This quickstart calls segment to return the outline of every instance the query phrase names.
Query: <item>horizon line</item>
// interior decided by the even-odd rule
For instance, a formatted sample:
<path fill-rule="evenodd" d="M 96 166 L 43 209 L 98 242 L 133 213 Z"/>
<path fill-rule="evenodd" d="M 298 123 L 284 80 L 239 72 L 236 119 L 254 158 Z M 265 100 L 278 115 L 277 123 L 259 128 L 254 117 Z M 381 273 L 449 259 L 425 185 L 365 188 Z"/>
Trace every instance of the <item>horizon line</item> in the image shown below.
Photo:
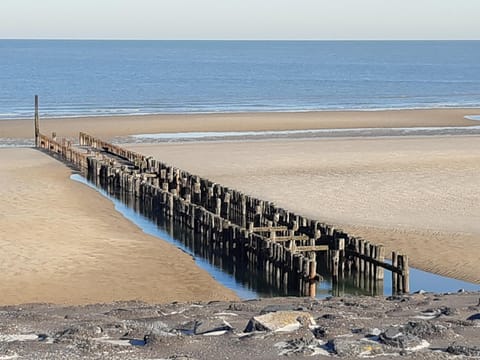
<path fill-rule="evenodd" d="M 371 42 L 396 41 L 400 42 L 403 41 L 416 41 L 420 42 L 425 41 L 436 41 L 440 42 L 445 41 L 480 41 L 480 39 L 467 39 L 463 38 L 441 39 L 431 39 L 427 38 L 423 39 L 403 38 L 404 39 L 398 38 L 393 39 L 383 38 L 348 39 L 312 39 L 304 38 L 292 39 L 286 38 L 282 39 L 272 38 L 264 38 L 260 39 L 248 38 L 243 39 L 237 38 L 228 39 L 222 38 L 189 39 L 185 38 L 171 39 L 135 38 L 92 38 L 46 37 L 0 37 L 0 40 L 37 41 L 118 41 L 200 41 L 229 41 L 233 42 L 252 41 L 250 42 L 259 41 L 271 41 L 273 42 L 278 41 L 318 42 L 332 42 L 336 41 L 353 42 L 357 41 L 360 42 L 373 41 Z"/>

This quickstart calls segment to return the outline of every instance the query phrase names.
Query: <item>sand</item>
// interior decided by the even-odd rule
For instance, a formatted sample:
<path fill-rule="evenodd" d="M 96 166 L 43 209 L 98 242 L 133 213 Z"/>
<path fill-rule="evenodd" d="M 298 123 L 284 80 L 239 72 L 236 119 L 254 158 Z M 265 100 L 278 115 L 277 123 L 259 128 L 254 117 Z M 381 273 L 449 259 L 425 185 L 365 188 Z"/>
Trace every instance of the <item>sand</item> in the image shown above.
<path fill-rule="evenodd" d="M 407 253 L 415 267 L 480 284 L 480 191 L 480 135 L 456 136 L 292 139 L 277 139 L 248 142 L 220 142 L 130 145 L 134 149 L 226 185 L 234 187 L 304 215 L 335 225 L 364 238 Z M 233 298 L 234 294 L 222 287 L 196 266 L 191 258 L 171 245 L 146 235 L 115 211 L 112 204 L 93 190 L 69 179 L 71 172 L 66 166 L 37 151 L 28 148 L 0 149 L 0 258 L 0 304 L 35 302 L 78 304 L 136 299 L 152 302 L 163 302 Z M 107 139 L 133 134 L 164 132 L 316 129 L 323 128 L 440 126 L 462 126 L 479 125 L 478 121 L 465 120 L 464 115 L 480 115 L 480 109 L 399 110 L 398 111 L 190 115 L 41 120 L 41 129 L 45 134 L 55 130 L 59 136 L 74 137 L 78 131 L 85 131 Z M 31 120 L 1 120 L 0 138 L 26 139 L 32 137 Z"/>
<path fill-rule="evenodd" d="M 71 172 L 65 165 L 34 149 L 23 148 L 19 149 L 0 149 L 0 246 L 1 250 L 0 273 L 0 304 L 14 304 L 36 302 L 48 302 L 60 304 L 81 304 L 127 300 L 140 300 L 157 303 L 194 300 L 235 299 L 234 293 L 218 284 L 210 275 L 196 266 L 192 258 L 172 245 L 144 233 L 114 210 L 112 202 L 86 186 L 69 179 Z"/>
<path fill-rule="evenodd" d="M 260 198 L 273 201 L 278 205 L 303 215 L 329 223 L 376 243 L 384 244 L 388 251 L 397 250 L 409 254 L 413 267 L 480 284 L 480 190 L 480 136 L 430 136 L 424 137 L 313 139 L 305 140 L 275 140 L 248 142 L 217 142 L 141 145 L 130 146 L 133 150 L 160 158 L 164 161 L 227 186 L 235 188 Z"/>
<path fill-rule="evenodd" d="M 439 109 L 384 111 L 334 111 L 287 113 L 253 113 L 166 115 L 103 117 L 46 119 L 41 120 L 42 133 L 50 135 L 54 130 L 60 137 L 77 137 L 80 130 L 104 138 L 137 134 L 165 132 L 230 131 L 297 130 L 344 128 L 421 127 L 464 126 L 479 125 L 478 121 L 466 120 L 464 116 L 480 114 L 480 109 Z M 0 133 L 0 138 L 33 138 L 33 120 L 1 120 Z"/>

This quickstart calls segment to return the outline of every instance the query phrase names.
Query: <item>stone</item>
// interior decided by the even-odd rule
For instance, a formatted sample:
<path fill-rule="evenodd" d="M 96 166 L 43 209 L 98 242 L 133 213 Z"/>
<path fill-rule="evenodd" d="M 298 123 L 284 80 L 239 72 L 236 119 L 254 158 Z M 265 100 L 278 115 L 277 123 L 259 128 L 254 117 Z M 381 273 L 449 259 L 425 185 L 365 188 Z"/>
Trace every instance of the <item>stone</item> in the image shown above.
<path fill-rule="evenodd" d="M 284 342 L 282 342 L 275 344 L 275 347 L 281 349 L 280 356 L 285 355 L 305 355 L 310 356 L 315 353 L 315 349 L 318 345 L 318 342 L 314 339 L 305 338 L 301 338 L 295 339 Z"/>
<path fill-rule="evenodd" d="M 371 329 L 367 329 L 365 332 L 365 336 L 370 337 L 379 337 L 382 332 L 383 331 L 377 328 L 373 328 Z"/>
<path fill-rule="evenodd" d="M 337 318 L 337 316 L 332 314 L 325 314 L 324 315 L 323 314 L 321 318 L 323 319 L 332 320 L 338 319 Z"/>
<path fill-rule="evenodd" d="M 103 334 L 103 330 L 101 327 L 94 325 L 89 325 L 81 326 L 77 326 L 71 327 L 59 332 L 54 335 L 54 342 L 58 343 L 61 342 L 71 342 L 82 341 L 101 337 Z"/>
<path fill-rule="evenodd" d="M 465 356 L 476 357 L 480 356 L 480 347 L 475 346 L 471 347 L 455 345 L 450 345 L 446 350 L 447 353 L 455 355 L 461 355 Z"/>
<path fill-rule="evenodd" d="M 194 335 L 215 336 L 223 335 L 233 331 L 233 328 L 227 321 L 219 319 L 205 319 L 197 322 L 194 331 Z"/>
<path fill-rule="evenodd" d="M 141 332 L 145 334 L 162 334 L 168 330 L 168 325 L 162 321 L 157 318 L 146 318 L 148 319 L 136 320 L 130 320 L 125 322 L 127 327 L 134 330 Z"/>
<path fill-rule="evenodd" d="M 480 313 L 479 313 L 472 315 L 467 318 L 468 321 L 480 321 Z"/>
<path fill-rule="evenodd" d="M 284 304 L 280 305 L 276 304 L 278 305 L 269 305 L 263 308 L 260 313 L 262 315 L 272 312 L 285 311 L 302 311 L 305 309 L 301 307 L 300 308 L 297 306 L 293 304 Z"/>
<path fill-rule="evenodd" d="M 262 331 L 273 332 L 292 332 L 304 326 L 312 326 L 316 324 L 312 317 L 308 312 L 298 311 L 277 311 L 254 317 L 250 320 L 244 332 Z"/>
<path fill-rule="evenodd" d="M 315 338 L 319 339 L 320 338 L 324 338 L 328 335 L 328 331 L 327 328 L 318 326 L 312 329 L 312 332 L 315 337 Z"/>
<path fill-rule="evenodd" d="M 433 324 L 429 322 L 424 321 L 420 322 L 414 322 L 412 321 L 401 328 L 404 334 L 417 336 L 422 338 L 439 336 L 445 333 L 447 329 L 446 327 L 438 324 Z"/>
<path fill-rule="evenodd" d="M 357 357 L 361 355 L 377 355 L 383 353 L 383 349 L 381 344 L 371 341 L 360 339 L 362 340 L 355 340 L 343 338 L 335 338 L 329 342 L 329 346 L 330 346 L 334 353 L 341 357 Z"/>
<path fill-rule="evenodd" d="M 382 343 L 386 345 L 391 347 L 405 349 L 410 348 L 414 348 L 423 344 L 423 340 L 414 335 L 408 333 L 404 333 L 402 327 L 390 327 L 380 334 L 379 339 Z"/>

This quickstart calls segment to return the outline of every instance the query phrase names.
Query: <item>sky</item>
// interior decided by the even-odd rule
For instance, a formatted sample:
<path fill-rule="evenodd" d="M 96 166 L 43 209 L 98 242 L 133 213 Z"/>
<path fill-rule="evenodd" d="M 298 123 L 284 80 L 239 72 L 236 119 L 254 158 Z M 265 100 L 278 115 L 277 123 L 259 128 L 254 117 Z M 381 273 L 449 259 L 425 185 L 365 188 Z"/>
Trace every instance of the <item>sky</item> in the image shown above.
<path fill-rule="evenodd" d="M 480 0 L 187 0 L 0 0 L 0 38 L 125 39 L 300 39 L 304 40 L 391 39 L 480 39 Z"/>

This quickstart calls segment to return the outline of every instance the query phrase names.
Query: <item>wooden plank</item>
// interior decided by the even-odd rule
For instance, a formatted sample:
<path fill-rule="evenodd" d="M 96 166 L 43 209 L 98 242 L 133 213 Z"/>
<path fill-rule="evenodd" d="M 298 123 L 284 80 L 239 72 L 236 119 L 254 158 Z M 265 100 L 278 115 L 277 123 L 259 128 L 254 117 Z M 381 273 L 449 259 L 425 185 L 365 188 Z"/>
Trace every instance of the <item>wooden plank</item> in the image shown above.
<path fill-rule="evenodd" d="M 301 241 L 308 240 L 309 238 L 308 236 L 304 235 L 300 235 L 298 236 L 276 236 L 275 238 L 275 242 L 279 242 L 296 241 Z"/>
<path fill-rule="evenodd" d="M 293 248 L 293 251 L 296 252 L 300 252 L 319 251 L 328 251 L 329 249 L 328 245 L 317 245 L 313 246 L 297 246 Z"/>
<path fill-rule="evenodd" d="M 280 231 L 287 231 L 288 229 L 288 227 L 284 226 L 272 226 L 268 227 L 253 227 L 252 231 L 255 232 L 263 232 Z"/>
<path fill-rule="evenodd" d="M 358 254 L 353 251 L 349 250 L 346 250 L 347 254 L 352 255 L 361 259 L 365 261 L 373 263 L 374 265 L 383 267 L 383 268 L 399 274 L 402 274 L 402 270 L 398 269 L 398 267 L 392 265 L 385 262 L 382 262 L 375 259 L 373 259 L 366 255 L 362 254 Z"/>

